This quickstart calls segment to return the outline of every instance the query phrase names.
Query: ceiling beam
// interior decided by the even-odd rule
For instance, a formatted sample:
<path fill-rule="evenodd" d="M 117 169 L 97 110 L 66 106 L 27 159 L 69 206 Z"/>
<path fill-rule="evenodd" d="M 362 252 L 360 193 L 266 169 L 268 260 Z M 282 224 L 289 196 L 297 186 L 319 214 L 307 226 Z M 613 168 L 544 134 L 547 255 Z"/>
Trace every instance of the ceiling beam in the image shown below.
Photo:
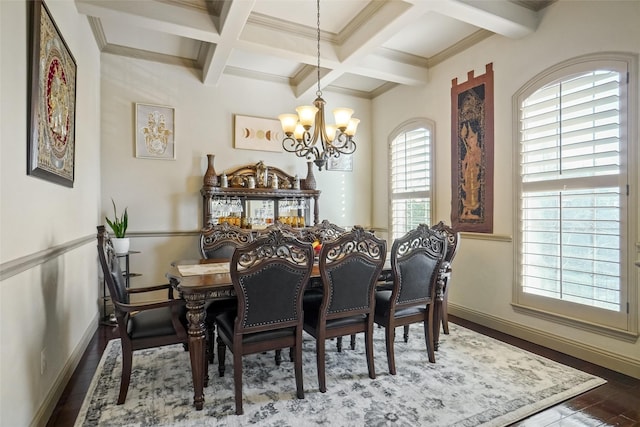
<path fill-rule="evenodd" d="M 158 32 L 163 32 L 192 39 L 215 43 L 220 42 L 220 35 L 214 21 L 206 9 L 188 8 L 162 2 L 155 2 L 152 8 L 148 3 L 143 1 L 78 0 L 77 0 L 75 4 L 79 13 L 104 20 L 110 20 L 122 25 L 128 25 Z"/>
<path fill-rule="evenodd" d="M 255 0 L 236 0 L 225 2 L 220 17 L 220 36 L 221 41 L 216 45 L 209 45 L 205 58 L 202 71 L 203 77 L 203 83 L 209 85 L 217 85 L 223 73 L 230 56 L 244 28 L 254 6 Z"/>

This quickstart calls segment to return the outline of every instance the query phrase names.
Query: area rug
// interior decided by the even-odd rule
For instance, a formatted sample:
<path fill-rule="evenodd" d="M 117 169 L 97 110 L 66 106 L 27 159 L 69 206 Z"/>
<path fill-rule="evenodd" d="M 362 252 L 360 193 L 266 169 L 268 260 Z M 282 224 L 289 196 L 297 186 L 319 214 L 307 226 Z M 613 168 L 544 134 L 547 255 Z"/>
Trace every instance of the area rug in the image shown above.
<path fill-rule="evenodd" d="M 193 391 L 188 353 L 179 345 L 134 352 L 131 383 L 125 405 L 116 405 L 121 373 L 121 352 L 119 339 L 109 342 L 92 382 L 76 422 L 75 426 L 279 426 L 452 426 L 504 426 L 605 383 L 603 379 L 533 354 L 451 323 L 449 335 L 442 335 L 435 365 L 428 362 L 422 325 L 411 325 L 408 344 L 404 342 L 399 328 L 395 345 L 397 376 L 388 374 L 383 329 L 376 328 L 374 336 L 374 354 L 377 377 L 370 380 L 367 371 L 363 337 L 359 334 L 356 350 L 351 350 L 346 336 L 344 350 L 338 354 L 334 341 L 328 341 L 326 359 L 327 393 L 320 393 L 318 388 L 314 339 L 305 334 L 303 357 L 305 399 L 296 399 L 293 365 L 288 358 L 288 351 L 283 351 L 283 362 L 279 367 L 275 365 L 273 352 L 244 356 L 243 395 L 244 416 L 235 415 L 232 356 L 228 350 L 226 373 L 221 379 L 217 374 L 217 364 L 210 365 L 211 380 L 205 391 L 204 410 L 196 411 L 192 405 Z"/>

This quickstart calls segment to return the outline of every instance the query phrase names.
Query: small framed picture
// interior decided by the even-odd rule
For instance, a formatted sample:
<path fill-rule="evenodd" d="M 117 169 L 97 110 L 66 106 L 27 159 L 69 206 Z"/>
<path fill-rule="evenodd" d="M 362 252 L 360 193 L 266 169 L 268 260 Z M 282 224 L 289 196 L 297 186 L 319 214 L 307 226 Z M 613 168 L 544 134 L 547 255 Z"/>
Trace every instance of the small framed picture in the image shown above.
<path fill-rule="evenodd" d="M 353 154 L 343 154 L 337 157 L 330 156 L 327 161 L 326 169 L 333 171 L 353 171 Z"/>
<path fill-rule="evenodd" d="M 242 149 L 266 151 L 282 152 L 284 151 L 282 143 L 284 136 L 280 121 L 275 119 L 262 118 L 238 115 L 236 114 L 234 118 L 235 139 L 234 140 L 236 149 Z"/>
<path fill-rule="evenodd" d="M 135 103 L 135 154 L 137 158 L 165 160 L 175 160 L 176 156 L 175 143 L 175 109 L 171 107 L 138 103 Z"/>

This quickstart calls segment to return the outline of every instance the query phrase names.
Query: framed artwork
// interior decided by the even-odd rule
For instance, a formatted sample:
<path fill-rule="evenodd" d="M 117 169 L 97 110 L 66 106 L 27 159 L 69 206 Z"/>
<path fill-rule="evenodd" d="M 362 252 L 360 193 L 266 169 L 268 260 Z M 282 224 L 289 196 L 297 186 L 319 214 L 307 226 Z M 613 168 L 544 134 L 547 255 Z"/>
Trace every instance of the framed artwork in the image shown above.
<path fill-rule="evenodd" d="M 75 146 L 76 73 L 77 69 L 76 62 L 43 0 L 30 2 L 31 8 L 30 78 L 29 93 L 29 129 L 27 153 L 27 174 L 48 180 L 55 183 L 69 187 L 74 187 Z"/>
<path fill-rule="evenodd" d="M 263 151 L 284 152 L 282 141 L 284 137 L 280 120 L 238 115 L 234 116 L 234 148 L 239 149 L 258 150 Z"/>
<path fill-rule="evenodd" d="M 135 150 L 137 158 L 165 160 L 175 160 L 176 156 L 175 143 L 175 131 L 174 127 L 175 119 L 175 109 L 171 107 L 138 103 L 135 103 Z"/>
<path fill-rule="evenodd" d="M 493 192 L 494 152 L 493 73 L 492 64 L 487 64 L 485 74 L 474 78 L 474 71 L 468 72 L 468 81 L 459 85 L 456 78 L 452 80 L 451 96 L 452 110 L 452 126 L 451 130 L 452 142 L 451 170 L 452 174 L 452 204 L 451 215 L 452 225 L 455 230 L 482 233 L 493 233 Z"/>
<path fill-rule="evenodd" d="M 333 171 L 353 171 L 353 154 L 343 154 L 337 157 L 330 156 L 327 160 L 326 169 Z"/>

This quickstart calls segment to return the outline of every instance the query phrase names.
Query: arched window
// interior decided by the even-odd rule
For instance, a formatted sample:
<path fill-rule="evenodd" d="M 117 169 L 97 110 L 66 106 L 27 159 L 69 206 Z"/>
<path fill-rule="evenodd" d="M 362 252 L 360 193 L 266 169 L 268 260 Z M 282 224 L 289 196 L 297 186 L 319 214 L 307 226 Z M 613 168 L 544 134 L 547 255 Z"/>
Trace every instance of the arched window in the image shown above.
<path fill-rule="evenodd" d="M 432 179 L 432 170 L 434 126 L 432 122 L 426 119 L 413 119 L 404 123 L 394 130 L 390 136 L 389 142 L 390 180 L 390 235 L 392 240 L 403 235 L 421 223 L 431 224 L 433 204 Z"/>
<path fill-rule="evenodd" d="M 629 231 L 628 157 L 629 139 L 629 89 L 628 79 L 632 60 L 622 55 L 594 55 L 575 59 L 559 65 L 535 78 L 516 95 L 514 105 L 517 109 L 519 148 L 515 164 L 518 199 L 516 242 L 516 305 L 573 320 L 631 332 L 638 327 L 629 322 L 629 286 L 632 281 L 629 256 L 631 245 Z"/>

